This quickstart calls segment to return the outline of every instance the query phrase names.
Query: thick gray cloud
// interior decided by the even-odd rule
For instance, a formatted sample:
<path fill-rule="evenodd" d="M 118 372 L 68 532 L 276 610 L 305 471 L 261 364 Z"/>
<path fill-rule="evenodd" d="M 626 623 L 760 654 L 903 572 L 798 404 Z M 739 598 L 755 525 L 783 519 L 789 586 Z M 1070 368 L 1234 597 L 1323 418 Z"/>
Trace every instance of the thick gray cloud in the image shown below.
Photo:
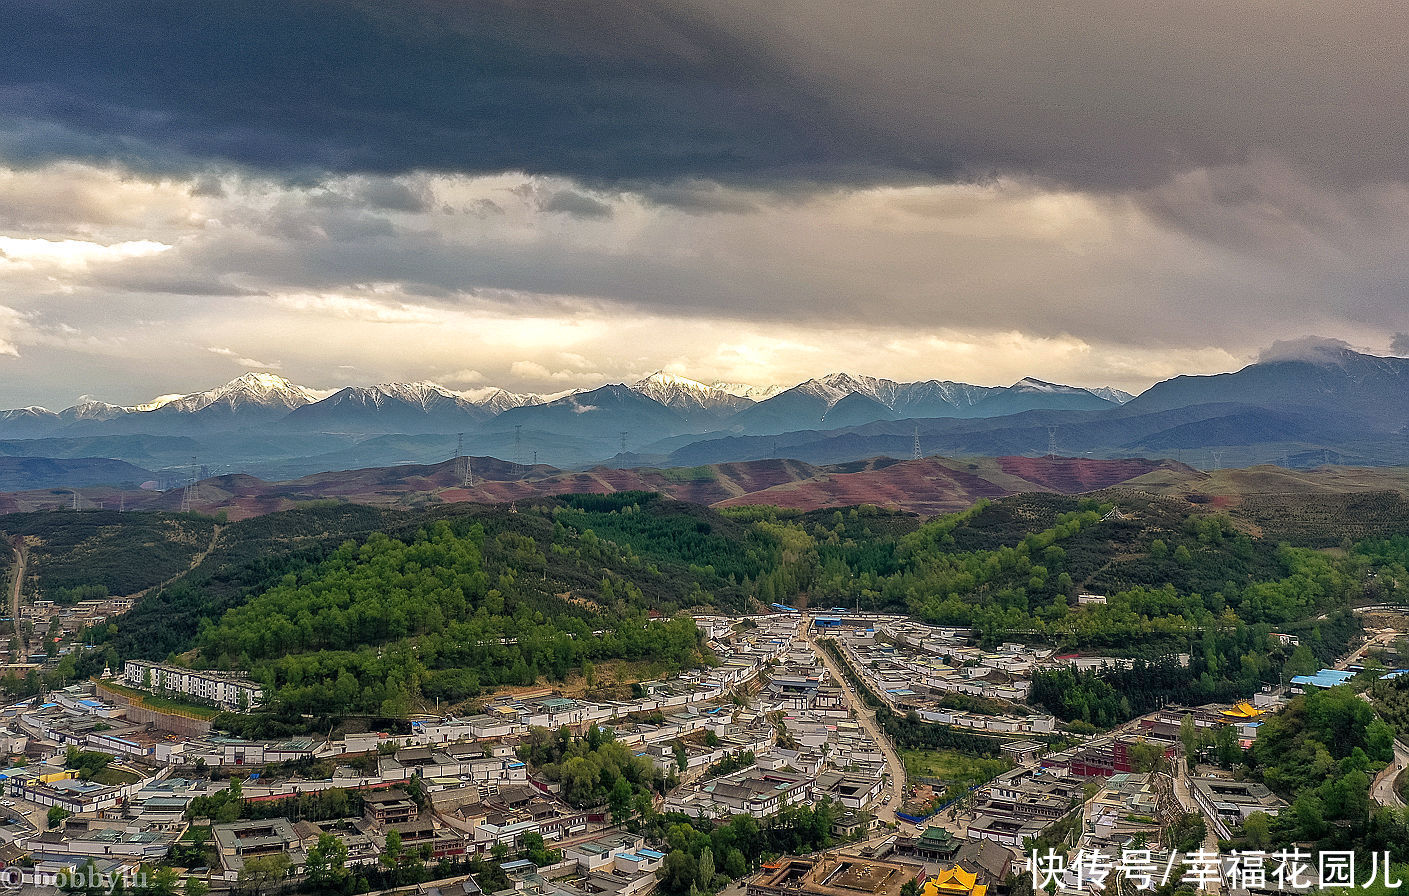
<path fill-rule="evenodd" d="M 271 0 L 199 5 L 167 0 L 96 3 L 58 0 L 24 6 L 9 27 L 0 66 L 0 112 L 8 118 L 1 141 L 11 158 L 98 157 L 150 168 L 217 160 L 282 171 L 526 171 L 593 180 L 733 179 L 758 183 L 1029 175 L 1107 189 L 1154 185 L 1181 171 L 1273 157 L 1327 182 L 1360 184 L 1404 180 L 1409 172 L 1409 83 L 1401 69 L 1409 50 L 1409 15 L 1401 3 L 1359 0 L 1343 3 L 1178 0 L 1150 5 L 1100 0 L 1037 5 L 1017 0 L 899 0 L 870 4 L 825 0 L 785 0 L 724 4 L 703 0 L 581 0 L 570 4 L 500 0 L 382 3 Z"/>
<path fill-rule="evenodd" d="M 0 66 L 0 110 L 12 119 L 0 141 L 12 158 L 97 157 L 155 169 L 216 160 L 281 171 L 522 171 L 594 178 L 670 178 L 686 174 L 753 176 L 775 171 L 827 173 L 833 166 L 900 167 L 904 160 L 829 123 L 826 109 L 727 34 L 667 4 L 593 0 L 573 4 L 415 1 L 397 4 L 268 0 L 199 6 L 173 1 L 93 3 L 61 1 L 27 6 L 12 25 Z"/>

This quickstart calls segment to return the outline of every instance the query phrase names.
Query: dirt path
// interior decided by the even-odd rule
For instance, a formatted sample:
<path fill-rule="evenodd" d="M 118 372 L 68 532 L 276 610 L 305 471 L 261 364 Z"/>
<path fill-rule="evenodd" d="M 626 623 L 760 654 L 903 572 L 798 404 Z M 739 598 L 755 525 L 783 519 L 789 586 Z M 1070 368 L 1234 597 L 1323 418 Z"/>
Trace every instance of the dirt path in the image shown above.
<path fill-rule="evenodd" d="M 221 526 L 217 524 L 213 528 L 212 534 L 209 544 L 201 551 L 195 555 L 186 570 L 173 576 L 157 585 L 149 587 L 133 594 L 125 596 L 135 601 L 150 593 L 162 590 L 182 576 L 192 571 L 199 566 L 214 549 L 222 530 Z"/>

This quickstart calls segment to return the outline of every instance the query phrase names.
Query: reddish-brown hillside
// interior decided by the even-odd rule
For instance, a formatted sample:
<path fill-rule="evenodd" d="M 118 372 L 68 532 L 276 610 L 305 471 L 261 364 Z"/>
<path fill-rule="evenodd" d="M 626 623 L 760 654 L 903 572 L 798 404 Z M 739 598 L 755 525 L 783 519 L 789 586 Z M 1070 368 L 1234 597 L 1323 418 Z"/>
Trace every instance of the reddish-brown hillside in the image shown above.
<path fill-rule="evenodd" d="M 818 475 L 805 480 L 775 486 L 720 502 L 721 506 L 769 504 L 804 510 L 810 510 L 828 507 L 867 504 L 919 513 L 926 516 L 952 512 L 969 506 L 979 499 L 999 497 L 1010 493 L 1007 489 L 976 474 L 958 470 L 935 457 L 896 463 L 877 469 L 867 469 L 855 472 L 819 471 Z"/>
<path fill-rule="evenodd" d="M 224 512 L 232 521 L 282 510 L 313 500 L 330 499 L 392 507 L 461 502 L 506 503 L 559 494 L 652 491 L 694 503 L 727 506 L 769 504 L 802 510 L 868 504 L 931 516 L 963 509 L 979 499 L 1030 491 L 1084 492 L 1114 486 L 1155 471 L 1169 471 L 1177 465 L 1143 460 L 1038 459 L 1009 457 L 961 462 L 940 458 L 906 461 L 883 458 L 819 467 L 793 460 L 773 459 L 683 468 L 594 469 L 572 472 L 541 465 L 521 469 L 493 458 L 470 458 L 475 484 L 466 488 L 464 458 L 433 465 L 410 465 L 322 473 L 284 482 L 267 482 L 248 475 L 225 475 L 203 480 L 186 496 L 180 488 L 165 492 L 80 489 L 80 505 L 176 511 L 185 506 L 206 513 Z M 73 493 L 48 490 L 0 495 L 0 512 L 71 507 Z"/>
<path fill-rule="evenodd" d="M 1157 470 L 1173 466 L 1184 467 L 1171 462 L 1138 458 L 1107 460 L 1075 458 L 1055 458 L 1002 457 L 996 459 L 1002 471 L 1053 491 L 1070 494 L 1096 490 L 1113 486 Z"/>

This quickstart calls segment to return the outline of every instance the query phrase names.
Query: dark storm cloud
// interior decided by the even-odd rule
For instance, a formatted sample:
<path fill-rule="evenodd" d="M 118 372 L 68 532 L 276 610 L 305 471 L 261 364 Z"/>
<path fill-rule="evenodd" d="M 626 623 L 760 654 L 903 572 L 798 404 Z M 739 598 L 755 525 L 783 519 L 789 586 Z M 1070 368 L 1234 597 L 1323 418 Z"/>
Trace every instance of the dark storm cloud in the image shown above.
<path fill-rule="evenodd" d="M 12 119 L 7 152 L 36 160 L 77 155 L 107 157 L 138 167 L 177 165 L 192 159 L 217 159 L 269 169 L 395 172 L 414 169 L 564 173 L 590 179 L 674 177 L 682 173 L 752 175 L 779 169 L 824 171 L 833 164 L 898 164 L 866 140 L 840 135 L 819 104 L 749 57 L 726 34 L 663 9 L 605 0 L 569 4 L 261 2 L 198 5 L 158 0 L 138 3 L 47 2 L 27 6 L 8 30 L 0 67 L 0 111 Z"/>
<path fill-rule="evenodd" d="M 1409 93 L 1401 64 L 1409 49 L 1409 18 L 1400 4 L 1175 0 L 1157 5 L 1091 0 L 1049 5 L 1003 0 L 859 4 L 825 0 L 736 3 L 604 0 L 573 2 L 248 2 L 217 4 L 54 1 L 24 5 L 9 26 L 0 66 L 0 148 L 12 158 L 100 157 L 151 169 L 217 160 L 291 173 L 322 170 L 394 173 L 413 169 L 564 174 L 587 182 L 713 179 L 762 183 L 1029 175 L 1102 188 L 1150 186 L 1183 169 L 1243 163 L 1268 154 L 1337 184 L 1404 180 L 1409 173 Z"/>

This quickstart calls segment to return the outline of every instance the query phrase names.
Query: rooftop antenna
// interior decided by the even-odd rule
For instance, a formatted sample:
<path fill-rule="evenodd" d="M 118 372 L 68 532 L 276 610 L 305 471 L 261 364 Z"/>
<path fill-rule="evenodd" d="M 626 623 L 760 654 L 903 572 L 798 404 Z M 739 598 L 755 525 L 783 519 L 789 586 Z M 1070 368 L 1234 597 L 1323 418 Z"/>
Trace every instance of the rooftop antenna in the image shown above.
<path fill-rule="evenodd" d="M 923 458 L 923 454 L 921 448 L 918 430 L 918 426 L 915 426 L 913 435 L 912 456 L 912 460 L 919 460 Z"/>

